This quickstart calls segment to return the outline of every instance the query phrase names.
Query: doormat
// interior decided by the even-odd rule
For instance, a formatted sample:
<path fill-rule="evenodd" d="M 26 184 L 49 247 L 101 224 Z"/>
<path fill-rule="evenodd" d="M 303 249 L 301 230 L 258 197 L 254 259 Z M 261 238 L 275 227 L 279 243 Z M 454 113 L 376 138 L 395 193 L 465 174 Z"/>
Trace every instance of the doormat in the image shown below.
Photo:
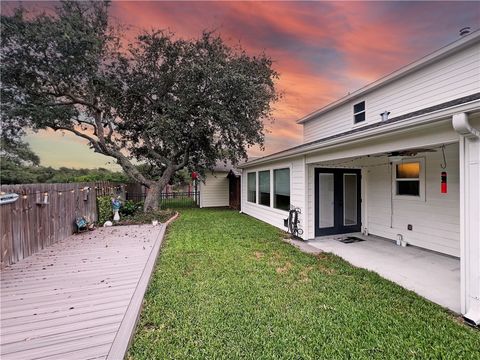
<path fill-rule="evenodd" d="M 341 239 L 338 240 L 343 243 L 348 244 L 352 243 L 365 241 L 364 239 L 353 236 L 349 236 Z"/>

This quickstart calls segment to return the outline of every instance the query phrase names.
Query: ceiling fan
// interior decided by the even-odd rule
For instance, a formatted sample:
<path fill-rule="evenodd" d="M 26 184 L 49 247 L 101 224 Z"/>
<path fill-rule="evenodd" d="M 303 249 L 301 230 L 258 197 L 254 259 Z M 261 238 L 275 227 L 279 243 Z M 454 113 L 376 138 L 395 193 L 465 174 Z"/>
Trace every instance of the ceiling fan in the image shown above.
<path fill-rule="evenodd" d="M 436 150 L 435 149 L 425 148 L 411 148 L 413 149 L 409 149 L 396 151 L 374 155 L 377 156 L 386 156 L 390 158 L 393 157 L 400 157 L 415 156 L 419 153 L 432 152 L 436 152 Z"/>

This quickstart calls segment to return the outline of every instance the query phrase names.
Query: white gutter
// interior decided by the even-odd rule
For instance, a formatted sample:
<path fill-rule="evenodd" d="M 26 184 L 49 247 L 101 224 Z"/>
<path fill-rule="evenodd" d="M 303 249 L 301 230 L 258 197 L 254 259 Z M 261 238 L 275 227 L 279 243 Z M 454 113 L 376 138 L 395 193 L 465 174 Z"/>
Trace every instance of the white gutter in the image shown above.
<path fill-rule="evenodd" d="M 478 222 L 478 218 L 480 213 L 480 195 L 478 189 L 480 185 L 480 131 L 470 125 L 467 113 L 459 113 L 452 116 L 452 124 L 455 130 L 460 136 L 460 232 L 461 254 L 461 293 L 462 311 L 465 321 L 475 326 L 480 326 L 480 226 Z"/>
<path fill-rule="evenodd" d="M 452 124 L 456 132 L 463 136 L 480 138 L 480 130 L 477 129 L 471 126 L 469 122 L 468 117 L 465 113 L 461 113 L 459 114 L 455 114 L 452 118 Z"/>
<path fill-rule="evenodd" d="M 445 119 L 455 113 L 464 112 L 480 108 L 480 100 L 475 100 L 470 102 L 453 106 L 448 108 L 432 112 L 392 123 L 387 126 L 381 126 L 357 132 L 318 143 L 314 143 L 309 146 L 301 147 L 283 151 L 247 162 L 237 166 L 240 169 L 271 162 L 275 160 L 291 158 L 296 156 L 303 155 L 318 151 L 328 147 L 350 141 L 359 140 L 373 136 L 379 135 L 393 131 L 421 125 Z"/>

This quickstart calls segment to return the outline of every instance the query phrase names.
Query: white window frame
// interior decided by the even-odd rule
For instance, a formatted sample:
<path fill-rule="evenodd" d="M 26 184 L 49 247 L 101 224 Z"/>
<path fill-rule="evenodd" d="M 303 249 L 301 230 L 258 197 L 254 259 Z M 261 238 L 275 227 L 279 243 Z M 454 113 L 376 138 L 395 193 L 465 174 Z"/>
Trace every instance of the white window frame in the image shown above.
<path fill-rule="evenodd" d="M 411 158 L 405 159 L 398 161 L 392 162 L 392 198 L 396 200 L 406 200 L 421 201 L 425 201 L 426 175 L 425 177 L 426 170 L 424 157 L 417 158 Z M 408 181 L 417 180 L 417 178 L 413 178 L 397 179 L 396 169 L 398 164 L 404 164 L 407 163 L 420 163 L 420 171 L 418 180 L 419 182 L 419 196 L 409 195 L 397 195 L 397 181 Z"/>
<path fill-rule="evenodd" d="M 364 100 L 357 102 L 356 103 L 352 105 L 353 115 L 353 123 L 354 127 L 355 127 L 367 124 L 366 110 L 366 101 Z M 363 102 L 364 104 L 364 110 L 357 112 L 355 112 L 354 108 L 356 107 L 354 106 Z M 357 122 L 355 120 L 355 116 L 362 113 L 366 114 L 365 115 L 365 119 L 363 121 Z"/>
<path fill-rule="evenodd" d="M 247 203 L 252 204 L 258 204 L 258 175 L 257 171 L 249 171 L 251 172 L 247 172 L 247 195 L 246 199 Z M 249 200 L 249 174 L 255 174 L 255 202 Z"/>
<path fill-rule="evenodd" d="M 290 199 L 289 208 L 291 207 L 292 187 L 292 167 L 291 165 L 289 166 L 284 166 L 276 167 L 271 169 L 271 186 L 272 184 L 271 191 L 271 202 L 270 207 L 275 210 L 284 212 L 288 212 L 290 210 L 285 210 L 277 208 L 274 206 L 275 194 L 275 180 L 274 178 L 275 170 L 280 170 L 289 169 L 289 197 Z"/>
<path fill-rule="evenodd" d="M 274 170 L 280 169 L 284 169 L 288 168 L 290 172 L 290 203 L 292 198 L 292 181 L 293 167 L 292 163 L 279 163 L 271 166 L 255 168 L 255 170 L 248 171 L 246 168 L 247 173 L 256 173 L 256 203 L 248 201 L 248 174 L 247 177 L 247 193 L 246 204 L 251 205 L 249 206 L 255 205 L 259 208 L 267 210 L 284 216 L 289 212 L 286 210 L 278 209 L 274 207 Z M 259 171 L 270 171 L 270 206 L 262 205 L 259 202 Z"/>
<path fill-rule="evenodd" d="M 257 189 L 258 187 L 257 196 L 257 204 L 261 206 L 266 207 L 268 208 L 272 206 L 272 173 L 273 175 L 272 170 L 268 169 L 264 169 L 266 170 L 258 170 L 257 173 L 258 184 Z M 269 196 L 270 198 L 269 205 L 265 205 L 260 203 L 260 181 L 259 183 L 260 177 L 260 173 L 262 172 L 268 172 L 269 174 Z"/>

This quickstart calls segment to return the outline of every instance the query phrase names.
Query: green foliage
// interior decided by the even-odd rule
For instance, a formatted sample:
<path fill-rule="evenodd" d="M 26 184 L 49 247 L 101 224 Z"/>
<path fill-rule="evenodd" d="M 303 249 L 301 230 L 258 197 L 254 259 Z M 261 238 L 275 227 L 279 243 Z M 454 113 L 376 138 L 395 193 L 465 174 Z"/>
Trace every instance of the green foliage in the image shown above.
<path fill-rule="evenodd" d="M 157 220 L 160 222 L 164 222 L 170 218 L 175 212 L 171 209 L 151 211 L 147 213 L 143 213 L 143 203 L 130 200 L 122 201 L 122 205 L 119 211 L 120 217 L 120 221 L 115 223 L 115 225 L 145 224 L 149 224 L 153 220 Z M 98 216 L 99 218 L 98 223 L 100 227 L 107 221 L 113 221 L 113 213 L 111 201 L 112 196 L 99 196 L 97 199 Z"/>
<path fill-rule="evenodd" d="M 1 171 L 0 175 L 2 184 L 14 184 L 37 183 L 60 183 L 83 182 L 108 181 L 119 183 L 129 182 L 129 178 L 124 174 L 120 172 L 114 172 L 103 168 L 93 169 L 75 169 L 63 167 L 58 169 L 54 169 L 50 167 L 36 166 L 28 166 L 22 165 L 8 159 L 2 159 L 1 164 Z"/>
<path fill-rule="evenodd" d="M 210 168 L 220 159 L 228 159 L 235 163 L 246 156 L 247 147 L 256 144 L 264 144 L 264 120 L 271 118 L 271 103 L 277 100 L 274 81 L 279 76 L 272 68 L 272 60 L 263 54 L 251 58 L 240 48 L 230 48 L 217 34 L 204 32 L 199 38 L 188 41 L 176 38 L 171 32 L 154 31 L 139 35 L 127 54 L 121 56 L 115 67 L 114 94 L 109 98 L 122 121 L 116 124 L 118 130 L 130 144 L 129 151 L 140 160 L 156 166 L 160 173 L 171 164 L 178 169 L 188 166 L 198 171 Z"/>
<path fill-rule="evenodd" d="M 0 163 L 1 166 L 0 171 L 0 182 L 3 184 L 23 184 L 30 183 L 45 182 L 43 181 L 38 181 L 41 177 L 38 172 L 38 168 L 36 167 L 23 166 L 12 160 L 7 158 L 2 157 Z"/>
<path fill-rule="evenodd" d="M 127 200 L 123 202 L 119 212 L 120 216 L 131 216 L 133 215 L 143 208 L 143 203 L 141 202 L 136 202 L 132 200 Z"/>
<path fill-rule="evenodd" d="M 438 306 L 372 272 L 354 267 L 336 256 L 325 253 L 316 256 L 305 254 L 281 240 L 284 235 L 276 228 L 235 211 L 194 209 L 182 210 L 179 218 L 171 225 L 144 301 L 143 311 L 127 358 L 132 360 L 149 359 L 427 359 L 480 359 L 480 332 L 460 323 L 455 316 Z"/>
<path fill-rule="evenodd" d="M 1 15 L 2 86 L 1 91 L 1 116 L 19 133 L 23 128 L 50 129 L 69 132 L 87 140 L 94 151 L 115 158 L 128 176 L 147 186 L 162 189 L 177 171 L 186 168 L 201 172 L 213 167 L 218 159 L 228 159 L 235 163 L 246 157 L 248 148 L 255 145 L 264 146 L 264 120 L 271 120 L 272 112 L 271 104 L 279 98 L 274 85 L 278 75 L 270 58 L 264 54 L 251 56 L 239 47 L 231 48 L 216 34 L 204 32 L 197 39 L 185 40 L 167 32 L 157 30 L 139 34 L 126 50 L 122 45 L 126 43 L 115 26 L 109 23 L 109 2 L 93 1 L 63 1 L 57 4 L 53 12 L 36 15 L 19 8 L 11 15 Z M 158 199 L 146 198 L 145 207 L 158 206 Z M 139 172 L 135 163 L 147 163 L 148 171 Z M 155 197 L 158 191 L 152 191 L 150 197 Z"/>
<path fill-rule="evenodd" d="M 37 166 L 40 164 L 40 160 L 38 156 L 32 151 L 29 144 L 23 141 L 22 137 L 15 137 L 15 135 L 9 134 L 2 128 L 0 135 L 0 159 L 3 169 L 3 163 L 11 164 L 17 166 Z M 2 127 L 6 126 L 2 124 Z"/>
<path fill-rule="evenodd" d="M 97 199 L 98 218 L 98 222 L 99 226 L 101 226 L 107 221 L 113 221 L 113 213 L 111 201 L 111 196 L 98 196 Z"/>

